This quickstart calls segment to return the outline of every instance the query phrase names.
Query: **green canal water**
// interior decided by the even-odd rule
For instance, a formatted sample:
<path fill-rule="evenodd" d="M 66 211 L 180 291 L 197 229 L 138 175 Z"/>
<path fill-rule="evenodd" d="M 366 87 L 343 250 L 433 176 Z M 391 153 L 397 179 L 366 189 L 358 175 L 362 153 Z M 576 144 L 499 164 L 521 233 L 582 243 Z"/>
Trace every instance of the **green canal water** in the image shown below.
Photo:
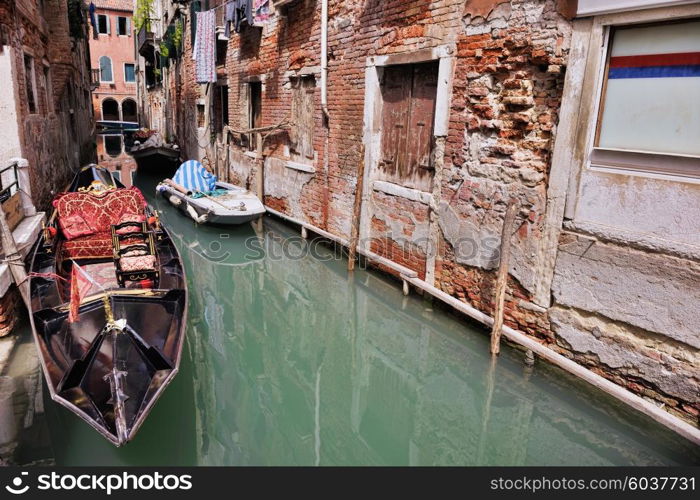
<path fill-rule="evenodd" d="M 197 226 L 153 194 L 155 180 L 140 173 L 137 182 L 160 210 L 179 247 L 188 273 L 190 305 L 187 338 L 180 373 L 156 406 L 135 440 L 121 449 L 114 448 L 87 425 L 57 405 L 46 402 L 54 458 L 58 465 L 605 465 L 700 464 L 698 448 L 586 384 L 539 360 L 533 369 L 525 367 L 522 353 L 507 346 L 495 365 L 491 364 L 485 330 L 453 316 L 415 295 L 404 297 L 397 282 L 366 269 L 347 275 L 346 262 L 332 248 L 301 240 L 296 230 L 267 217 L 258 229 L 250 225 L 227 229 Z"/>

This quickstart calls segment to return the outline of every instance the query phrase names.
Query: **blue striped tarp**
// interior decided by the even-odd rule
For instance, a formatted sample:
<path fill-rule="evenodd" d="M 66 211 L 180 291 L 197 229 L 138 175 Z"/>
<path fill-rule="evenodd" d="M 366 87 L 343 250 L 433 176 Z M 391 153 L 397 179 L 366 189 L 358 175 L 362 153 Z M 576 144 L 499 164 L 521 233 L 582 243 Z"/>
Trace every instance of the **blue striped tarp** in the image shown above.
<path fill-rule="evenodd" d="M 200 162 L 193 160 L 189 160 L 181 164 L 173 179 L 174 182 L 184 187 L 190 191 L 214 191 L 217 180 L 216 176 L 207 171 Z"/>

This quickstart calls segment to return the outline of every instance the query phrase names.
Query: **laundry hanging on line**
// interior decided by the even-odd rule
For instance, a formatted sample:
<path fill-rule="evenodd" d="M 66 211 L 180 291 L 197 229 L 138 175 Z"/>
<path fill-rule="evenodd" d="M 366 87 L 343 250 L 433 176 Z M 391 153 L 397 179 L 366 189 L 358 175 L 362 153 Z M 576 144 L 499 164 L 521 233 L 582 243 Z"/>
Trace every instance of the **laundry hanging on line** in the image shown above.
<path fill-rule="evenodd" d="M 196 33 L 193 51 L 193 57 L 196 61 L 196 79 L 197 83 L 210 83 L 216 81 L 216 19 L 214 9 L 209 11 L 199 12 L 196 17 Z"/>
<path fill-rule="evenodd" d="M 271 15 L 270 0 L 254 0 L 253 9 L 253 24 L 257 26 L 261 25 L 265 23 L 270 19 Z"/>
<path fill-rule="evenodd" d="M 93 37 L 94 39 L 98 39 L 98 29 L 96 17 L 96 7 L 94 3 L 95 2 L 90 2 L 89 9 L 89 14 L 93 30 Z"/>

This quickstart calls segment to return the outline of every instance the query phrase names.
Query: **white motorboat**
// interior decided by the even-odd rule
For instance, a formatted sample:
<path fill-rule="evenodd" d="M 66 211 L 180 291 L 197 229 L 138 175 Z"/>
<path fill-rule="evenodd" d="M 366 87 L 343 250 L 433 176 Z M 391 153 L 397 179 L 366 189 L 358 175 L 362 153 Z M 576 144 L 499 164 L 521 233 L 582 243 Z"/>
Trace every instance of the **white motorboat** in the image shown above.
<path fill-rule="evenodd" d="M 198 223 L 206 223 L 226 225 L 236 225 L 255 220 L 264 214 L 266 210 L 260 199 L 253 193 L 243 188 L 227 183 L 219 181 L 198 162 L 191 160 L 182 164 L 172 180 L 166 179 L 157 186 L 157 190 L 172 204 L 182 210 Z"/>

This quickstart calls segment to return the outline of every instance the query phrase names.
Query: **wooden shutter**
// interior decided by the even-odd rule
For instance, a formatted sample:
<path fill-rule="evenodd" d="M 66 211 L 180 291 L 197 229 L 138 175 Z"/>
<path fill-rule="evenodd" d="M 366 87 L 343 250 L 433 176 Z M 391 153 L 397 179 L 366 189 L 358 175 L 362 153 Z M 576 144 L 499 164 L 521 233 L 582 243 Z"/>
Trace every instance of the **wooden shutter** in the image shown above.
<path fill-rule="evenodd" d="M 383 104 L 382 123 L 382 133 L 381 152 L 379 168 L 391 177 L 400 176 L 402 168 L 405 163 L 405 156 L 412 75 L 413 67 L 408 65 L 386 67 L 384 71 L 382 89 Z"/>
<path fill-rule="evenodd" d="M 294 160 L 307 162 L 314 159 L 314 100 L 316 85 L 316 81 L 312 76 L 293 79 L 292 117 L 294 122 L 290 130 L 290 138 L 293 155 Z"/>
<path fill-rule="evenodd" d="M 432 187 L 432 169 L 433 131 L 437 90 L 438 62 L 392 66 L 385 67 L 381 85 L 383 102 L 381 144 L 378 178 L 384 180 L 423 191 L 430 191 Z"/>

